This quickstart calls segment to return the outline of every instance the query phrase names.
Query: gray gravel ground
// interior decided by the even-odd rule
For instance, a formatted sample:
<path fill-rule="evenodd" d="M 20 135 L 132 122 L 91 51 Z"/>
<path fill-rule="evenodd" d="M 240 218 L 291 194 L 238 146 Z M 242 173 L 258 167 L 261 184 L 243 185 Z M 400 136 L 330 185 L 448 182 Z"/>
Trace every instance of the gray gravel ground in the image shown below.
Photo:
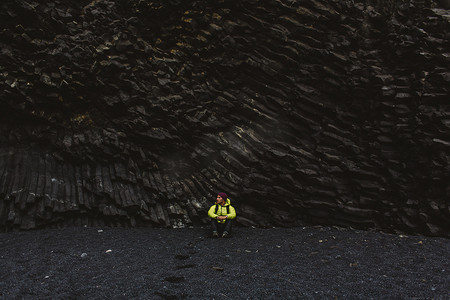
<path fill-rule="evenodd" d="M 260 229 L 254 228 L 236 228 L 232 239 L 212 239 L 207 237 L 207 228 L 181 229 L 71 228 L 0 234 L 0 299 L 216 299 L 450 299 L 450 240 L 445 238 L 398 235 L 339 228 L 318 226 L 314 227 Z"/>

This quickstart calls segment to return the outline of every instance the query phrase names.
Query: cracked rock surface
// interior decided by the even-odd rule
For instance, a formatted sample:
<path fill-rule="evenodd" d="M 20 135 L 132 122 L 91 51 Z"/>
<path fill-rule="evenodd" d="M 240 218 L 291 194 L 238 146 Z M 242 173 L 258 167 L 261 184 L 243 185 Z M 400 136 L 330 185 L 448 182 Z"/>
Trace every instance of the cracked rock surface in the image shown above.
<path fill-rule="evenodd" d="M 319 0 L 297 1 L 188 1 L 49 1 L 45 3 L 9 0 L 0 4 L 0 173 L 0 230 L 14 230 L 61 226 L 150 226 L 181 227 L 207 222 L 206 211 L 219 191 L 226 191 L 238 210 L 240 224 L 247 226 L 296 226 L 304 224 L 329 224 L 433 235 L 449 236 L 450 116 L 449 92 L 450 82 L 449 10 L 446 1 L 325 1 Z"/>

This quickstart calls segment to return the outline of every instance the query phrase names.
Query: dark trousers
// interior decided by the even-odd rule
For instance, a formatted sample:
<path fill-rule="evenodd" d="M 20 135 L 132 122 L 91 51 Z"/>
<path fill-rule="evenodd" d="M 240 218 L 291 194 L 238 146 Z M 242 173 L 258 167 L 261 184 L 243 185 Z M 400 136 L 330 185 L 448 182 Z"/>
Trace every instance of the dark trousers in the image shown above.
<path fill-rule="evenodd" d="M 214 219 L 211 219 L 211 230 L 214 231 L 215 231 L 221 234 L 225 231 L 226 231 L 229 233 L 231 233 L 232 227 L 232 220 L 227 220 L 223 223 L 219 223 L 218 220 Z"/>

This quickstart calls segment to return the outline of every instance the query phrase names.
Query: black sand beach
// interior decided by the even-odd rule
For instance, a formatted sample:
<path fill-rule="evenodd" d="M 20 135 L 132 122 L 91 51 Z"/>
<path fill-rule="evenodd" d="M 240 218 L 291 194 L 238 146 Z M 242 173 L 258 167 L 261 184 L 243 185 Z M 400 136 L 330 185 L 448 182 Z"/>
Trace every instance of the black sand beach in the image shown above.
<path fill-rule="evenodd" d="M 173 229 L 138 228 L 75 228 L 53 229 L 0 234 L 0 295 L 2 299 L 348 299 L 450 299 L 450 240 L 445 238 L 400 235 L 330 227 L 301 227 L 285 229 L 236 228 L 232 239 L 212 239 L 207 237 L 207 228 Z"/>

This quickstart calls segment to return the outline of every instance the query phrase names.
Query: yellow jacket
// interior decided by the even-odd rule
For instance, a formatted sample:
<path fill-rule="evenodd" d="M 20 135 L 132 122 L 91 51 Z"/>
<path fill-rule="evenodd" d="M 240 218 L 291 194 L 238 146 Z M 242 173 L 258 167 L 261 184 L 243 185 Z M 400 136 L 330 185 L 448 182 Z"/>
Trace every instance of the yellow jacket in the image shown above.
<path fill-rule="evenodd" d="M 209 210 L 207 215 L 211 218 L 215 219 L 219 216 L 227 216 L 227 219 L 232 219 L 236 218 L 236 214 L 235 210 L 233 206 L 231 206 L 230 201 L 228 198 L 224 206 L 217 204 L 212 205 Z M 227 220 L 216 220 L 220 223 L 223 223 Z M 227 213 L 227 205 L 229 208 L 229 213 Z M 218 206 L 217 213 L 216 212 L 216 206 Z"/>

